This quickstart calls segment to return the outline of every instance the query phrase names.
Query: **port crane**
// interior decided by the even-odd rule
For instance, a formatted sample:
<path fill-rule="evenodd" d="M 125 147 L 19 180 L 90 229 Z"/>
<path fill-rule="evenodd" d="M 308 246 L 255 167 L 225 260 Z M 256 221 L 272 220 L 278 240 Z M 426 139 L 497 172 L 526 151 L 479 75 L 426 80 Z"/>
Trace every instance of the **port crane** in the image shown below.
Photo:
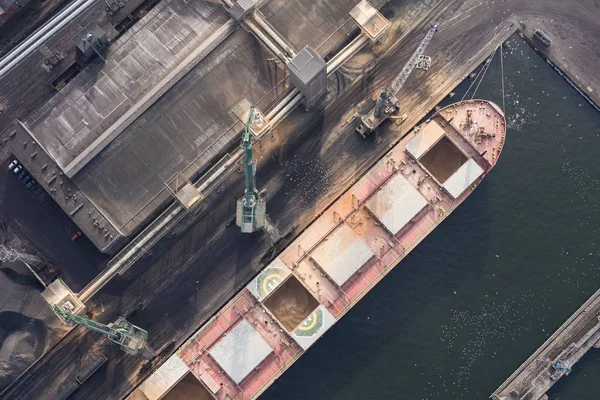
<path fill-rule="evenodd" d="M 238 200 L 236 212 L 236 223 L 241 229 L 241 233 L 251 233 L 263 229 L 265 225 L 266 204 L 266 200 L 260 197 L 256 185 L 256 160 L 253 159 L 251 125 L 259 123 L 260 119 L 260 115 L 255 112 L 254 106 L 251 106 L 247 118 L 242 138 L 241 147 L 244 152 L 245 186 L 245 196 Z"/>
<path fill-rule="evenodd" d="M 362 116 L 356 130 L 364 139 L 387 119 L 400 112 L 397 95 L 411 73 L 420 62 L 423 63 L 423 53 L 434 36 L 438 31 L 438 25 L 431 24 L 429 30 L 405 66 L 388 87 L 380 92 L 375 105 L 366 115 Z"/>
<path fill-rule="evenodd" d="M 111 341 L 121 347 L 127 353 L 133 355 L 140 354 L 147 359 L 152 359 L 155 355 L 154 351 L 147 344 L 148 332 L 130 323 L 121 316 L 114 322 L 107 325 L 82 317 L 78 316 L 66 311 L 55 305 L 52 310 L 66 323 L 70 325 L 77 325 L 101 333 Z"/>

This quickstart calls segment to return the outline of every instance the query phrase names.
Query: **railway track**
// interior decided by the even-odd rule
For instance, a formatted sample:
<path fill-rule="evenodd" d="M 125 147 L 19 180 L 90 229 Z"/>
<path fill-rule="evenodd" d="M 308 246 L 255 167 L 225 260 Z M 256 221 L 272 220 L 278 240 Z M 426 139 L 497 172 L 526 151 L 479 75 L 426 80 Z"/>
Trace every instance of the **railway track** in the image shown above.
<path fill-rule="evenodd" d="M 21 43 L 4 56 L 0 61 L 0 79 L 17 66 L 28 56 L 36 51 L 65 26 L 80 15 L 98 0 L 74 0 L 73 2 L 37 30 Z"/>

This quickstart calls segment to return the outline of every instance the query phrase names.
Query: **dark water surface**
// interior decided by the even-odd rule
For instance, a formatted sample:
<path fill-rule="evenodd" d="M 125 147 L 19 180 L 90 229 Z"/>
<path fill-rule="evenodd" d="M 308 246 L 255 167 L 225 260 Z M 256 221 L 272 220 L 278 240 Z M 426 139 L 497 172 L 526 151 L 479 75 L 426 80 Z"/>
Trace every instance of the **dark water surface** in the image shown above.
<path fill-rule="evenodd" d="M 600 224 L 600 115 L 519 37 L 513 37 L 504 53 L 504 70 L 506 90 L 506 109 L 509 122 L 506 144 L 496 167 L 471 196 L 338 323 L 304 355 L 261 397 L 265 400 L 292 399 L 485 399 L 600 286 L 598 231 Z M 600 400 L 600 350 L 592 351 L 549 393 L 552 400 Z M 493 100 L 502 107 L 500 57 L 497 53 L 475 97 Z M 460 100 L 471 81 L 458 88 L 454 101 Z"/>

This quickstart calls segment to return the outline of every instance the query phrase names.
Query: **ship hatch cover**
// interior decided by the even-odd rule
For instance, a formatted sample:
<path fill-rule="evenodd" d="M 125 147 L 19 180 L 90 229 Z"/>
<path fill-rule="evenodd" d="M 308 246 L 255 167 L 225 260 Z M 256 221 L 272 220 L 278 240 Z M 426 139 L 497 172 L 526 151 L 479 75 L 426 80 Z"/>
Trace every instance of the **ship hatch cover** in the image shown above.
<path fill-rule="evenodd" d="M 237 385 L 272 352 L 271 348 L 258 332 L 243 318 L 233 329 L 224 336 L 209 350 L 209 354 L 221 367 Z"/>
<path fill-rule="evenodd" d="M 366 243 L 346 224 L 342 224 L 323 242 L 311 253 L 312 256 L 337 285 L 341 287 L 345 282 L 373 256 L 373 253 Z"/>
<path fill-rule="evenodd" d="M 457 198 L 479 178 L 483 174 L 483 170 L 474 159 L 470 159 L 465 163 L 444 183 L 444 187 L 453 198 Z"/>
<path fill-rule="evenodd" d="M 391 233 L 395 235 L 406 226 L 406 224 L 428 205 L 427 201 L 415 187 L 411 185 L 403 175 L 396 174 L 392 179 L 372 196 L 366 203 L 369 210 Z"/>

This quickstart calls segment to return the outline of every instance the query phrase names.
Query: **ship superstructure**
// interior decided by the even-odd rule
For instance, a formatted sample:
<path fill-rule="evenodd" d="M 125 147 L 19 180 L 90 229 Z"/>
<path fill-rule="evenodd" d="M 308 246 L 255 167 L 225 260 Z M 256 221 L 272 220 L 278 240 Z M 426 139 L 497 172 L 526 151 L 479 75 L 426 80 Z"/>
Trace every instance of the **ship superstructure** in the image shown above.
<path fill-rule="evenodd" d="M 162 366 L 136 390 L 143 393 L 165 394 L 182 379 L 193 377 L 207 399 L 255 399 L 301 355 L 346 313 L 466 198 L 496 164 L 505 140 L 506 124 L 503 112 L 492 102 L 481 100 L 471 100 L 457 103 L 441 109 L 431 118 L 407 135 L 331 206 L 304 232 L 280 254 L 191 338 Z"/>

